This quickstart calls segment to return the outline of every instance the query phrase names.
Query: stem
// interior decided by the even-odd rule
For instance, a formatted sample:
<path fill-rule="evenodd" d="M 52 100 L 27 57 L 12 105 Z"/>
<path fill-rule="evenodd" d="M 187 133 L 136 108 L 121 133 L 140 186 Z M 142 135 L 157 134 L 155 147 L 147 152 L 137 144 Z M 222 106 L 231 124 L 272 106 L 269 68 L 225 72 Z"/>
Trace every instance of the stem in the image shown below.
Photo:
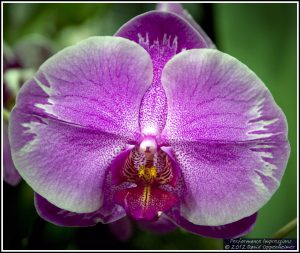
<path fill-rule="evenodd" d="M 293 230 L 297 227 L 297 218 L 294 219 L 277 231 L 272 237 L 274 239 L 281 239 L 285 237 Z"/>
<path fill-rule="evenodd" d="M 3 108 L 3 118 L 7 123 L 9 121 L 10 113 L 7 109 L 3 107 L 2 110 Z"/>

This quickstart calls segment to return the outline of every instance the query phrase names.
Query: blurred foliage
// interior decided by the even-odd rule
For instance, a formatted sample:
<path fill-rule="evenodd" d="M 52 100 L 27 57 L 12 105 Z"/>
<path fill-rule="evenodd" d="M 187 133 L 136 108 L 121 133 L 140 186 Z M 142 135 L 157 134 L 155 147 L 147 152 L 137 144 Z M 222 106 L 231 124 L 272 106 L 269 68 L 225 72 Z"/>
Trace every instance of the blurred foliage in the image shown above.
<path fill-rule="evenodd" d="M 286 115 L 289 125 L 289 138 L 292 150 L 287 169 L 279 189 L 269 202 L 261 209 L 256 226 L 247 237 L 254 238 L 267 238 L 295 217 L 297 212 L 296 199 L 297 138 L 296 127 L 297 122 L 296 105 L 297 88 L 296 83 L 296 4 L 276 4 L 183 4 L 214 40 L 220 50 L 232 55 L 247 65 L 261 78 L 271 91 L 275 99 Z M 142 231 L 136 227 L 133 237 L 128 242 L 120 242 L 111 233 L 106 225 L 99 224 L 95 227 L 83 228 L 71 228 L 57 227 L 39 218 L 35 210 L 33 200 L 33 192 L 26 183 L 22 182 L 19 186 L 13 188 L 4 183 L 4 249 L 166 249 L 222 249 L 222 240 L 209 239 L 190 234 L 179 229 L 169 234 L 163 235 L 157 235 Z M 4 3 L 4 41 L 14 49 L 20 40 L 32 34 L 41 35 L 54 43 L 55 51 L 79 41 L 90 36 L 101 35 L 113 35 L 122 24 L 137 15 L 155 8 L 155 4 L 128 4 L 96 3 L 82 4 L 46 3 L 42 4 L 16 3 Z M 288 236 L 295 239 L 296 230 Z"/>

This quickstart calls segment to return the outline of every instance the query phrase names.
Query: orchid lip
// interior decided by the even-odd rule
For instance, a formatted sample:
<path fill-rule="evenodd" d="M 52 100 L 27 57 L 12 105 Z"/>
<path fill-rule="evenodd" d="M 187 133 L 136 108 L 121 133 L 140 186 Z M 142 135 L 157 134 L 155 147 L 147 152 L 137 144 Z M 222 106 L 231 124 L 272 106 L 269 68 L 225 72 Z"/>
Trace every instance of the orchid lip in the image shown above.
<path fill-rule="evenodd" d="M 173 192 L 164 189 L 163 185 L 168 185 L 173 186 L 178 174 L 175 170 L 168 154 L 158 147 L 156 140 L 156 136 L 145 136 L 141 142 L 128 152 L 124 162 L 119 171 L 122 175 L 119 177 L 123 179 L 118 183 L 127 182 L 132 183 L 136 186 L 127 188 L 117 191 L 114 197 L 116 203 L 122 206 L 131 217 L 137 220 L 154 220 L 162 213 L 174 206 L 179 200 L 177 196 Z"/>

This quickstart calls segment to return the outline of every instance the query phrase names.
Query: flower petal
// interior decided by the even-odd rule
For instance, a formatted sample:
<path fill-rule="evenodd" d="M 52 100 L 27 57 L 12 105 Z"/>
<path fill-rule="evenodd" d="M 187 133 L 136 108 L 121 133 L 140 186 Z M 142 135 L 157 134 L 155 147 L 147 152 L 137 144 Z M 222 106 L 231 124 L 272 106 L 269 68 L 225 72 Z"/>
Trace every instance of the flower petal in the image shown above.
<path fill-rule="evenodd" d="M 172 12 L 178 15 L 190 23 L 200 34 L 205 41 L 207 45 L 208 48 L 216 48 L 216 47 L 208 36 L 201 27 L 197 23 L 189 13 L 187 10 L 183 9 L 181 4 L 177 3 L 158 3 L 156 9 L 160 11 Z"/>
<path fill-rule="evenodd" d="M 206 43 L 199 33 L 198 33 L 183 19 L 172 13 L 161 11 L 151 11 L 138 16 L 137 16 L 129 21 L 120 28 L 115 35 L 116 36 L 124 37 L 136 42 L 139 43 L 141 37 L 146 38 L 148 33 L 149 45 L 152 45 L 157 39 L 162 42 L 165 35 L 170 36 L 172 39 L 177 38 L 177 49 L 176 53 L 182 52 L 182 49 L 202 48 L 206 47 Z"/>
<path fill-rule="evenodd" d="M 118 191 L 122 190 L 129 185 L 115 186 L 112 182 L 112 175 L 109 169 L 106 174 L 102 188 L 103 201 L 103 205 L 97 210 L 93 212 L 85 213 L 80 213 L 72 212 L 59 208 L 51 203 L 41 196 L 35 192 L 35 206 L 38 213 L 42 218 L 50 222 L 60 226 L 75 226 L 79 227 L 90 226 L 94 225 L 99 222 L 104 223 L 111 223 L 116 221 L 127 215 L 123 208 L 115 204 L 113 196 Z"/>
<path fill-rule="evenodd" d="M 153 75 L 152 62 L 147 52 L 141 47 L 135 43 L 123 38 L 107 37 L 92 37 L 81 42 L 76 45 L 64 49 L 49 59 L 42 65 L 34 78 L 23 86 L 17 100 L 17 106 L 28 113 L 56 119 L 62 121 L 86 127 L 133 138 L 136 131 L 139 131 L 138 118 L 140 104 L 144 94 L 151 84 Z"/>
<path fill-rule="evenodd" d="M 12 159 L 11 154 L 10 146 L 8 138 L 8 126 L 6 122 L 4 120 L 3 125 L 3 178 L 5 182 L 13 186 L 16 186 L 21 180 L 21 178 L 13 163 Z"/>
<path fill-rule="evenodd" d="M 103 207 L 93 212 L 89 213 L 78 213 L 72 212 L 59 208 L 52 204 L 40 195 L 35 192 L 35 206 L 38 214 L 44 219 L 54 224 L 59 226 L 78 227 L 83 227 L 96 225 L 98 222 L 105 223 L 115 222 L 125 216 L 126 214 L 123 209 L 115 205 L 114 208 L 110 209 L 110 215 L 104 214 L 108 211 L 103 212 Z"/>
<path fill-rule="evenodd" d="M 206 226 L 196 225 L 190 222 L 184 218 L 179 214 L 178 210 L 170 210 L 167 214 L 171 219 L 174 222 L 179 226 L 189 232 L 207 237 L 229 239 L 243 236 L 247 234 L 251 231 L 254 226 L 257 217 L 257 213 L 232 223 L 219 226 Z"/>
<path fill-rule="evenodd" d="M 77 213 L 66 211 L 68 210 L 61 209 L 52 204 L 46 200 L 46 199 L 39 195 L 35 193 L 35 205 L 37 212 L 41 217 L 42 218 L 56 225 L 60 226 L 79 227 L 92 226 L 96 224 L 97 222 L 97 211 L 90 213 Z"/>
<path fill-rule="evenodd" d="M 127 212 L 136 220 L 146 220 L 151 221 L 156 218 L 157 218 L 158 212 L 163 212 L 175 205 L 178 200 L 173 194 L 161 189 L 155 187 L 149 186 L 138 186 L 133 188 L 125 189 L 120 191 L 115 194 L 115 199 L 116 203 L 124 207 Z"/>
<path fill-rule="evenodd" d="M 162 81 L 166 91 L 169 106 L 167 123 L 163 133 L 165 139 L 173 149 L 177 160 L 181 168 L 187 190 L 181 211 L 181 215 L 194 224 L 216 226 L 231 223 L 253 214 L 267 202 L 278 188 L 288 160 L 290 149 L 287 139 L 287 125 L 285 117 L 268 90 L 255 74 L 237 60 L 216 50 L 208 49 L 195 49 L 180 54 L 174 57 L 166 66 L 163 73 Z"/>
<path fill-rule="evenodd" d="M 12 112 L 10 122 L 10 139 L 13 159 L 17 169 L 21 175 L 36 192 L 58 207 L 69 211 L 81 213 L 92 212 L 100 208 L 102 204 L 103 195 L 101 191 L 106 170 L 119 152 L 124 149 L 129 139 L 135 139 L 138 128 L 138 113 L 141 99 L 151 82 L 152 74 L 152 66 L 150 58 L 144 49 L 134 43 L 122 38 L 106 37 L 96 37 L 85 40 L 77 45 L 63 50 L 43 64 L 33 80 L 27 82 L 21 89 L 17 99 L 17 104 Z"/>
<path fill-rule="evenodd" d="M 170 138 L 176 140 L 188 141 L 207 140 L 230 141 L 245 141 L 271 137 L 276 134 L 286 134 L 287 130 L 286 121 L 282 112 L 275 102 L 267 88 L 257 76 L 249 69 L 236 59 L 228 55 L 212 49 L 194 49 L 182 53 L 174 57 L 166 66 L 163 73 L 162 80 L 168 99 L 168 103 L 169 107 L 167 124 L 165 129 L 165 133 Z"/>
<path fill-rule="evenodd" d="M 142 133 L 146 135 L 148 134 L 157 135 L 162 131 L 165 125 L 167 114 L 167 101 L 164 89 L 161 84 L 161 73 L 164 66 L 168 60 L 172 58 L 175 54 L 180 52 L 185 49 L 198 48 L 206 47 L 204 39 L 186 21 L 178 16 L 171 13 L 156 11 L 151 11 L 134 18 L 121 27 L 116 34 L 116 36 L 127 38 L 138 43 L 146 49 L 151 57 L 153 64 L 154 78 L 151 86 L 147 91 L 142 101 L 139 118 Z"/>
<path fill-rule="evenodd" d="M 122 138 L 118 136 L 68 124 L 48 118 L 43 118 L 33 115 L 26 114 L 15 108 L 11 115 L 10 134 L 10 140 L 14 164 L 21 175 L 25 180 L 37 193 L 41 195 L 53 204 L 63 209 L 74 212 L 92 212 L 101 207 L 102 201 L 102 186 L 106 170 L 114 158 L 126 146 L 126 139 Z"/>

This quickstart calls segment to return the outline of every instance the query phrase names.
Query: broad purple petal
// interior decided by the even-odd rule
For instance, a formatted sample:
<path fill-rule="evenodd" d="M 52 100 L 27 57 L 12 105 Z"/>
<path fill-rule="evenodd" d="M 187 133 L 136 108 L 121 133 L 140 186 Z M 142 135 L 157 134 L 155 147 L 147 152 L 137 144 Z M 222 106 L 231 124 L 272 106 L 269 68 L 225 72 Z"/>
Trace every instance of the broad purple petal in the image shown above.
<path fill-rule="evenodd" d="M 190 222 L 181 216 L 180 215 L 177 210 L 172 210 L 167 213 L 171 220 L 175 223 L 182 228 L 189 232 L 207 237 L 218 238 L 222 238 L 226 239 L 240 237 L 245 235 L 249 233 L 253 228 L 257 217 L 257 213 L 232 223 L 219 226 L 206 226 L 196 225 Z"/>
<path fill-rule="evenodd" d="M 108 170 L 102 189 L 103 199 L 103 204 L 100 209 L 93 212 L 87 213 L 78 213 L 72 212 L 59 208 L 52 204 L 44 198 L 36 193 L 35 194 L 35 203 L 36 209 L 39 215 L 46 220 L 57 225 L 64 226 L 77 226 L 81 227 L 94 225 L 99 222 L 102 223 L 109 223 L 114 222 L 120 219 L 126 215 L 125 210 L 120 206 L 115 204 L 113 197 L 116 191 L 124 188 L 120 187 L 115 187 L 112 183 L 111 174 Z"/>
<path fill-rule="evenodd" d="M 96 224 L 97 222 L 97 211 L 90 213 L 77 213 L 66 211 L 68 210 L 61 209 L 52 204 L 44 198 L 41 196 L 37 194 L 35 194 L 35 205 L 37 212 L 41 217 L 47 221 L 59 226 L 79 227 L 92 226 Z"/>
<path fill-rule="evenodd" d="M 107 223 L 114 222 L 119 219 L 125 216 L 126 214 L 123 209 L 115 205 L 110 211 L 110 215 L 107 215 L 105 210 L 105 216 L 103 213 L 103 208 L 90 213 L 78 213 L 72 212 L 59 208 L 51 203 L 41 196 L 35 193 L 35 206 L 38 214 L 44 219 L 56 225 L 60 226 L 77 227 L 81 227 L 92 226 L 100 222 L 103 223 Z"/>
<path fill-rule="evenodd" d="M 48 118 L 42 118 L 38 116 L 26 114 L 15 108 L 11 115 L 10 138 L 13 160 L 18 171 L 25 180 L 35 191 L 60 208 L 75 212 L 91 212 L 97 210 L 102 204 L 102 186 L 105 173 L 111 162 L 114 158 L 125 146 L 127 140 L 118 136 L 68 124 Z"/>
<path fill-rule="evenodd" d="M 135 131 L 139 131 L 138 118 L 140 104 L 144 94 L 151 84 L 153 75 L 151 59 L 145 50 L 137 44 L 125 39 L 124 38 L 108 37 L 92 37 L 81 42 L 76 45 L 64 49 L 49 59 L 42 65 L 34 78 L 25 84 L 20 93 L 17 101 L 18 107 L 29 113 L 51 118 L 89 128 L 134 138 Z"/>
<path fill-rule="evenodd" d="M 268 90 L 258 77 L 244 65 L 237 60 L 216 50 L 208 49 L 195 49 L 177 55 L 167 64 L 164 70 L 162 80 L 168 99 L 168 119 L 163 134 L 166 141 L 173 149 L 177 160 L 181 168 L 186 187 L 186 192 L 181 211 L 182 216 L 194 224 L 216 226 L 234 222 L 257 212 L 271 197 L 278 188 L 288 160 L 290 149 L 287 139 L 287 125 L 285 117 Z"/>
<path fill-rule="evenodd" d="M 97 223 L 111 223 L 123 218 L 126 214 L 125 210 L 120 206 L 115 204 L 114 198 L 114 194 L 118 191 L 122 190 L 125 188 L 129 187 L 129 185 L 115 186 L 112 181 L 112 175 L 109 169 L 106 174 L 104 182 L 102 188 L 103 201 L 103 205 L 97 210 L 93 212 L 85 213 L 80 213 L 72 212 L 59 208 L 51 203 L 41 196 L 35 192 L 35 206 L 38 213 L 42 218 L 54 224 L 61 226 L 75 226 L 79 227 L 90 226 L 94 225 Z"/>
<path fill-rule="evenodd" d="M 174 13 L 178 15 L 187 21 L 199 32 L 206 43 L 208 48 L 215 48 L 215 45 L 201 27 L 201 26 L 197 24 L 197 23 L 189 13 L 187 10 L 183 9 L 182 5 L 179 3 L 158 3 L 156 9 L 160 11 L 170 12 Z"/>
<path fill-rule="evenodd" d="M 149 86 L 152 78 L 152 65 L 149 57 L 145 50 L 136 44 L 125 39 L 110 37 L 93 37 L 73 46 L 63 50 L 44 63 L 34 78 L 26 83 L 21 89 L 17 99 L 17 103 L 11 115 L 10 124 L 10 139 L 13 159 L 17 169 L 21 175 L 36 192 L 58 207 L 69 211 L 81 213 L 92 212 L 100 208 L 103 200 L 102 187 L 105 173 L 111 162 L 120 151 L 124 149 L 129 139 L 134 139 L 138 130 L 138 112 L 142 97 Z"/>
<path fill-rule="evenodd" d="M 16 186 L 21 180 L 21 178 L 13 163 L 12 159 L 11 154 L 10 146 L 8 138 L 8 126 L 6 122 L 4 120 L 3 125 L 3 178 L 5 182 L 13 186 Z"/>
<path fill-rule="evenodd" d="M 166 66 L 163 73 L 162 80 L 168 99 L 168 105 L 169 107 L 167 124 L 165 128 L 165 133 L 170 138 L 175 140 L 190 141 L 209 140 L 226 141 L 246 141 L 267 138 L 280 134 L 286 135 L 287 127 L 285 118 L 281 110 L 276 104 L 269 91 L 259 78 L 249 69 L 243 64 L 236 59 L 219 51 L 210 49 L 196 49 L 184 52 L 172 59 Z"/>
<path fill-rule="evenodd" d="M 206 44 L 204 40 L 197 31 L 190 26 L 185 20 L 174 14 L 165 12 L 155 11 L 151 11 L 134 18 L 122 26 L 115 35 L 129 39 L 138 43 L 146 49 L 150 55 L 153 63 L 154 70 L 154 76 L 152 84 L 144 96 L 140 110 L 139 121 L 141 128 L 142 134 L 151 134 L 158 135 L 163 129 L 166 121 L 167 113 L 167 101 L 164 89 L 161 84 L 161 73 L 163 68 L 167 61 L 171 59 L 175 54 L 180 52 L 185 49 L 198 48 L 206 47 Z"/>

